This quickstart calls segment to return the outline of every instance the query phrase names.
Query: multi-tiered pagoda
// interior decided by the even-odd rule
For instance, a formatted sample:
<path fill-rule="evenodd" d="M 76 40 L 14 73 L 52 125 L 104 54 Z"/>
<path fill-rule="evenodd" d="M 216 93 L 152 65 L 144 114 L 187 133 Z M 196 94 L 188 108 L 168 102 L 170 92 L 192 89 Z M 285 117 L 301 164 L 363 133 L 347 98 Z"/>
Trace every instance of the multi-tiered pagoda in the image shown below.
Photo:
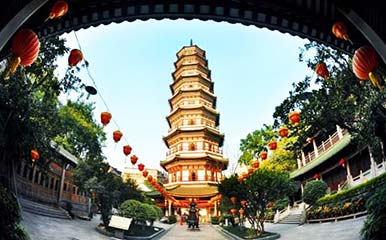
<path fill-rule="evenodd" d="M 166 201 L 169 214 L 174 214 L 173 210 L 183 209 L 188 206 L 193 199 L 201 210 L 200 215 L 217 215 L 217 205 L 219 201 L 217 185 L 223 178 L 222 171 L 228 167 L 228 160 L 223 158 L 221 147 L 225 136 L 219 132 L 219 114 L 216 110 L 216 97 L 213 92 L 214 84 L 211 79 L 208 63 L 204 51 L 195 45 L 190 45 L 182 48 L 177 54 L 177 60 L 174 64 L 176 69 L 173 73 L 173 82 L 170 86 L 172 96 L 169 100 L 171 110 L 167 118 L 169 126 L 168 134 L 163 139 L 169 150 L 166 159 L 161 161 L 161 165 L 168 173 L 168 183 L 164 185 L 167 191 L 173 198 Z"/>

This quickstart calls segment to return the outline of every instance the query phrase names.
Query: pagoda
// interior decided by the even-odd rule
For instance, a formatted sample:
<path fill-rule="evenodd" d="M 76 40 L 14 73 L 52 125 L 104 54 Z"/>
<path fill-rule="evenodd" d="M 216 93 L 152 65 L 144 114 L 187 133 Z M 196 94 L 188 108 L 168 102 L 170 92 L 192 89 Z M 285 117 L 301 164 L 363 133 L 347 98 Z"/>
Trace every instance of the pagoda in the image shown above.
<path fill-rule="evenodd" d="M 177 60 L 174 64 L 176 69 L 172 74 L 173 82 L 170 86 L 172 97 L 168 100 L 171 109 L 167 119 L 169 126 L 168 134 L 163 139 L 169 150 L 165 159 L 160 164 L 168 173 L 168 180 L 164 187 L 170 197 L 165 200 L 165 204 L 168 208 L 168 214 L 183 213 L 188 207 L 191 201 L 195 201 L 200 211 L 201 216 L 218 215 L 217 207 L 220 197 L 218 193 L 217 186 L 223 177 L 222 171 L 228 167 L 228 160 L 223 158 L 222 149 L 224 135 L 219 132 L 219 114 L 216 110 L 216 97 L 213 92 L 214 84 L 211 79 L 210 72 L 204 50 L 192 44 L 184 47 L 177 53 Z"/>

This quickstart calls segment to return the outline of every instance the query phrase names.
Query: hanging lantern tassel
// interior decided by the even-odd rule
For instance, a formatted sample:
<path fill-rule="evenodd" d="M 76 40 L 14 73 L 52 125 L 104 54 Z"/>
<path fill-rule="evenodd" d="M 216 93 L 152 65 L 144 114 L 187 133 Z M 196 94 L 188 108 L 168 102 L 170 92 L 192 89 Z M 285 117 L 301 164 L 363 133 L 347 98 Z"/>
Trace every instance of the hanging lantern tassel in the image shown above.
<path fill-rule="evenodd" d="M 346 26 L 345 23 L 340 21 L 341 22 L 338 22 L 334 23 L 332 29 L 332 33 L 338 38 L 343 39 L 347 41 L 352 45 L 353 45 L 353 43 L 350 39 L 348 35 L 348 31 Z"/>
<path fill-rule="evenodd" d="M 371 83 L 380 90 L 382 90 L 383 80 L 376 72 L 379 62 L 378 55 L 375 50 L 371 47 L 367 46 L 363 46 L 356 50 L 353 57 L 352 68 L 354 73 L 359 79 L 364 80 L 370 79 Z"/>
<path fill-rule="evenodd" d="M 12 41 L 12 56 L 9 61 L 7 69 L 5 72 L 4 77 L 6 79 L 17 70 L 18 66 L 20 65 L 25 67 L 30 65 L 37 59 L 40 48 L 40 42 L 37 35 L 32 30 L 28 29 L 20 29 L 15 35 Z"/>

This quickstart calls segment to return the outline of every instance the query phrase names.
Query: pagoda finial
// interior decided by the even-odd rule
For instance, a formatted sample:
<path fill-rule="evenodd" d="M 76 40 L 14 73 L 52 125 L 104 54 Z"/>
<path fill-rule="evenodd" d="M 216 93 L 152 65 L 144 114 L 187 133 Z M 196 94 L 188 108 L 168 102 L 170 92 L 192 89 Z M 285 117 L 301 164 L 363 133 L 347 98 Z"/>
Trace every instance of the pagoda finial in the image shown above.
<path fill-rule="evenodd" d="M 193 46 L 193 41 L 194 40 L 190 39 L 190 46 Z"/>

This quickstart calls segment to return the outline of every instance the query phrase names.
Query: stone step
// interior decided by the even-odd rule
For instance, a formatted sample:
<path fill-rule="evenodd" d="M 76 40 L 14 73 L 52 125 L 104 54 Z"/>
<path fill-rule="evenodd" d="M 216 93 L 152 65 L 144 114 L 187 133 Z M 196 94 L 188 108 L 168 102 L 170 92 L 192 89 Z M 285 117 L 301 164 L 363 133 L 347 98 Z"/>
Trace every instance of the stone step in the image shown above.
<path fill-rule="evenodd" d="M 23 210 L 24 211 L 39 215 L 56 218 L 65 219 L 71 219 L 71 218 L 66 211 L 60 208 L 56 207 L 52 205 L 44 204 L 36 202 L 22 198 L 19 198 L 19 201 Z"/>
<path fill-rule="evenodd" d="M 279 221 L 278 223 L 289 224 L 300 224 L 302 216 L 301 214 L 291 214 L 289 215 L 285 218 Z"/>

